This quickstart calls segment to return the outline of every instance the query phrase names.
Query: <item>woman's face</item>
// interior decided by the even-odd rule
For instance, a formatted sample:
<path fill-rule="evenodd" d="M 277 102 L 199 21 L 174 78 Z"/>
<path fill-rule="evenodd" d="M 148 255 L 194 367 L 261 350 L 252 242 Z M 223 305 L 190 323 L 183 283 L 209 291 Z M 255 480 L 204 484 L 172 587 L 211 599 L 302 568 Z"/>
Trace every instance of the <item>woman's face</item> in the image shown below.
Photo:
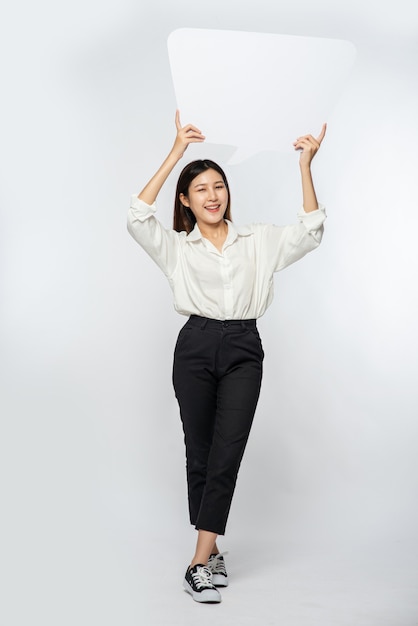
<path fill-rule="evenodd" d="M 222 221 L 228 204 L 228 193 L 222 177 L 215 169 L 208 169 L 194 178 L 190 184 L 187 198 L 184 194 L 180 194 L 180 199 L 183 205 L 189 208 L 193 213 L 196 219 L 198 226 L 206 226 L 215 225 Z"/>

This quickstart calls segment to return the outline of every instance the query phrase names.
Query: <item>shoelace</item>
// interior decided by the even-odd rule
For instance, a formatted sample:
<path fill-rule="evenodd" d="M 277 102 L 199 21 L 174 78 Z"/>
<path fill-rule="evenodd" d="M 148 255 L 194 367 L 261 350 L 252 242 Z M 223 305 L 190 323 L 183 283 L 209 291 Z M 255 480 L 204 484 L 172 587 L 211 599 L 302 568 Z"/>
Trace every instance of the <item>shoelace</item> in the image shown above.
<path fill-rule="evenodd" d="M 197 569 L 197 571 L 192 573 L 192 576 L 195 586 L 199 589 L 203 587 L 208 587 L 213 588 L 212 577 L 212 573 L 208 567 L 202 566 Z"/>
<path fill-rule="evenodd" d="M 226 570 L 224 561 L 219 558 L 224 556 L 229 553 L 228 552 L 224 552 L 211 556 L 208 566 L 212 574 L 219 573 L 221 573 L 226 574 Z"/>

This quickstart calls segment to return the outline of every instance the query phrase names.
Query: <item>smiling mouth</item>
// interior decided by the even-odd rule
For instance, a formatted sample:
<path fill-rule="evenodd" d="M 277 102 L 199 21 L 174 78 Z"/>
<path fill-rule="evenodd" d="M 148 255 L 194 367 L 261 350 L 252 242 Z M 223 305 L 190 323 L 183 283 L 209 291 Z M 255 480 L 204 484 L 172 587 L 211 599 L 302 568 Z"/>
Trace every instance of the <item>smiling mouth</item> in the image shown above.
<path fill-rule="evenodd" d="M 217 204 L 219 205 L 210 206 L 206 206 L 205 209 L 211 212 L 215 212 L 219 210 L 221 205 Z"/>

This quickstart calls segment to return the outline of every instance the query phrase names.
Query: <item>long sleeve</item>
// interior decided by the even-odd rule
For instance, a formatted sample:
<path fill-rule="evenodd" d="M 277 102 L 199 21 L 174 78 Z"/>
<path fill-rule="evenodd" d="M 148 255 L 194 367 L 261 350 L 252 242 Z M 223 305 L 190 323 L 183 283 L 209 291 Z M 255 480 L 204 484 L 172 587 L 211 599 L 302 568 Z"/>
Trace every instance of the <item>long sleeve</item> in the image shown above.
<path fill-rule="evenodd" d="M 298 213 L 298 223 L 286 226 L 266 226 L 263 236 L 266 252 L 270 258 L 272 267 L 274 273 L 281 270 L 305 256 L 309 252 L 318 247 L 322 239 L 324 228 L 323 224 L 326 218 L 325 208 L 320 204 L 318 210 L 306 213 L 303 209 Z"/>
<path fill-rule="evenodd" d="M 136 196 L 132 194 L 128 216 L 128 231 L 137 242 L 149 255 L 158 265 L 167 277 L 171 277 L 175 270 L 178 260 L 180 240 L 181 234 L 169 229 L 165 229 L 155 216 L 156 210 L 156 204 L 149 205 L 142 201 Z"/>

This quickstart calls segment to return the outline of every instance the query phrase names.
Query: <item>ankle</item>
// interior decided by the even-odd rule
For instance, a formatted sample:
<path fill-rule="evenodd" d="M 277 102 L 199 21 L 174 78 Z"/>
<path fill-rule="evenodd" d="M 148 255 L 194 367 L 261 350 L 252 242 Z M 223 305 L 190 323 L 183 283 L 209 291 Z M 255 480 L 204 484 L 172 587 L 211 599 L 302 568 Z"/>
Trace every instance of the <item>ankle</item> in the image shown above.
<path fill-rule="evenodd" d="M 202 561 L 198 559 L 194 558 L 191 562 L 190 566 L 189 564 L 189 569 L 190 569 L 197 565 L 204 566 L 205 566 L 207 565 L 207 561 L 206 563 L 202 563 Z"/>

